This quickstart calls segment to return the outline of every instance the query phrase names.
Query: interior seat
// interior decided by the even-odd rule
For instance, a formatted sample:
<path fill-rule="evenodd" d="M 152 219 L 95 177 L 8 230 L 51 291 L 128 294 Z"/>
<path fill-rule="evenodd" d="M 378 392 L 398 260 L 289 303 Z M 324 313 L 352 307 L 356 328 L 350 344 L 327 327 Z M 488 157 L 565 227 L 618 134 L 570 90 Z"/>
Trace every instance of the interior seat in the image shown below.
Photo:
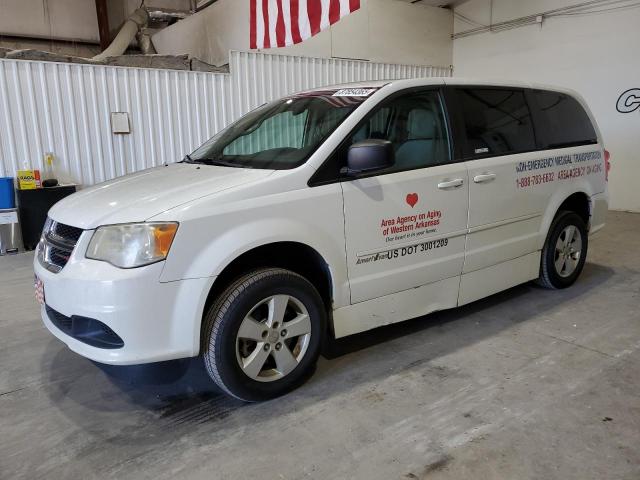
<path fill-rule="evenodd" d="M 414 109 L 409 112 L 407 123 L 407 140 L 401 143 L 396 152 L 396 167 L 401 170 L 427 166 L 437 161 L 436 152 L 439 141 L 436 137 L 436 119 L 435 115 L 431 110 L 421 109 Z"/>

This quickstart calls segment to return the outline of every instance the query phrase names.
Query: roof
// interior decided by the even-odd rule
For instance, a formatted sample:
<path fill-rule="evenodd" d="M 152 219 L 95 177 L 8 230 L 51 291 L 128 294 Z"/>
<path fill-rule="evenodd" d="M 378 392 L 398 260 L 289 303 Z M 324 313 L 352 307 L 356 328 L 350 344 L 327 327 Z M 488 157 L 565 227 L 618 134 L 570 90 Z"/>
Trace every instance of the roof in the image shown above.
<path fill-rule="evenodd" d="M 563 92 L 576 96 L 576 92 L 569 89 L 557 86 L 512 80 L 462 77 L 423 77 L 425 78 L 401 79 L 391 79 L 371 81 L 367 81 L 330 85 L 306 90 L 303 92 L 309 92 L 333 90 L 337 90 L 347 88 L 381 88 L 386 85 L 392 84 L 397 88 L 401 88 L 405 84 L 408 86 L 425 85 L 438 85 L 444 83 L 450 85 L 469 85 L 492 86 L 507 87 L 530 88 Z"/>

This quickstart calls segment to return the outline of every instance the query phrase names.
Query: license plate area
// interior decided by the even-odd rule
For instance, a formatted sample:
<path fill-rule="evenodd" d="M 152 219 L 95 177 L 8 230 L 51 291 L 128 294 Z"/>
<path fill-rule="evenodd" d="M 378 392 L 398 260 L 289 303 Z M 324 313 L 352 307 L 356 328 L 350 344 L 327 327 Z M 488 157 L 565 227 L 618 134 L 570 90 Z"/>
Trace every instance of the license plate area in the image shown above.
<path fill-rule="evenodd" d="M 45 297 L 44 284 L 41 279 L 39 279 L 36 275 L 34 279 L 35 293 L 35 297 L 39 304 L 41 305 L 45 305 Z"/>

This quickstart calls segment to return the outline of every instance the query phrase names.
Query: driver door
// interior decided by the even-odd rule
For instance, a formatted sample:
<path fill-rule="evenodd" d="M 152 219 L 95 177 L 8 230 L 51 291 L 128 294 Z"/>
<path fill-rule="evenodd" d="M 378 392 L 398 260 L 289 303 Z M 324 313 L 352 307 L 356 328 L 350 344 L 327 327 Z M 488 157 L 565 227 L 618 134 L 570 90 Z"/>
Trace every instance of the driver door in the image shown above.
<path fill-rule="evenodd" d="M 369 115 L 339 150 L 345 161 L 348 148 L 353 143 L 368 138 L 379 138 L 391 140 L 395 154 L 395 166 L 372 175 L 342 182 L 345 216 L 346 252 L 352 304 L 447 280 L 447 288 L 436 288 L 421 291 L 419 300 L 425 307 L 434 306 L 430 310 L 455 306 L 457 302 L 459 278 L 463 267 L 468 213 L 468 178 L 465 163 L 451 163 L 451 151 L 447 124 L 440 91 L 436 88 L 396 94 L 385 100 Z"/>

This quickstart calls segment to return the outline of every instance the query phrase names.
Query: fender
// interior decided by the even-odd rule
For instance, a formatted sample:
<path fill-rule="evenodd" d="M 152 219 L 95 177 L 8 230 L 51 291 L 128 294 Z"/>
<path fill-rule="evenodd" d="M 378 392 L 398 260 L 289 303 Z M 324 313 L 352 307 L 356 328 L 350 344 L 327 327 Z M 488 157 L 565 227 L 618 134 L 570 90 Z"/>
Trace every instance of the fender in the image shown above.
<path fill-rule="evenodd" d="M 349 303 L 349 291 L 344 252 L 344 238 L 341 233 L 342 242 L 336 242 L 336 238 L 330 236 L 324 229 L 314 228 L 313 224 L 299 222 L 286 218 L 266 218 L 247 223 L 239 223 L 231 228 L 226 228 L 218 235 L 186 259 L 183 252 L 177 254 L 183 259 L 167 264 L 161 276 L 161 281 L 173 281 L 193 278 L 216 277 L 233 261 L 241 255 L 258 247 L 280 242 L 296 242 L 314 249 L 324 260 L 328 266 L 333 288 L 332 293 L 335 305 L 342 306 Z"/>
<path fill-rule="evenodd" d="M 193 354 L 197 356 L 200 346 L 200 329 L 205 306 L 205 301 L 216 279 L 227 266 L 242 254 L 259 247 L 284 241 L 303 244 L 315 250 L 327 264 L 331 281 L 334 308 L 348 305 L 350 297 L 348 280 L 344 255 L 344 233 L 339 231 L 340 243 L 325 230 L 307 222 L 303 223 L 292 219 L 279 217 L 265 218 L 245 223 L 240 215 L 234 225 L 216 225 L 221 230 L 219 234 L 195 248 L 183 245 L 179 251 L 171 252 L 161 276 L 161 282 L 176 281 L 197 278 L 207 278 L 207 288 L 203 290 L 197 316 L 192 320 Z M 198 222 L 188 222 L 180 227 L 188 237 L 197 237 L 193 232 L 198 230 Z"/>
<path fill-rule="evenodd" d="M 572 195 L 578 193 L 582 193 L 587 197 L 589 204 L 589 210 L 591 215 L 593 206 L 592 203 L 591 198 L 593 194 L 592 189 L 588 182 L 586 180 L 580 179 L 574 189 L 570 191 L 563 189 L 556 190 L 553 194 L 548 203 L 542 219 L 538 240 L 536 243 L 537 250 L 541 250 L 544 246 L 550 226 L 561 205 Z"/>

